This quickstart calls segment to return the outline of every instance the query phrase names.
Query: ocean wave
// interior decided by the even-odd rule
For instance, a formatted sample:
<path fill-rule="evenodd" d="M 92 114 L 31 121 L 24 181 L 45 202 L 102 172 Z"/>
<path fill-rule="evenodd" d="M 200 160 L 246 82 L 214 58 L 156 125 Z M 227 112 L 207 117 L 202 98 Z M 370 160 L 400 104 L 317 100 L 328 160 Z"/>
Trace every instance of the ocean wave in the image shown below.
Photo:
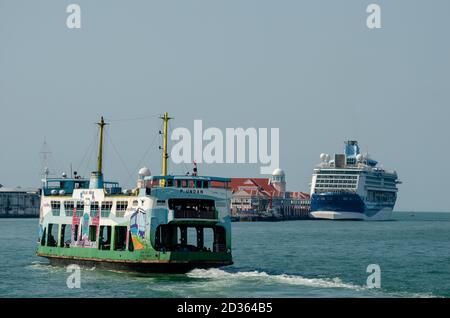
<path fill-rule="evenodd" d="M 355 285 L 350 283 L 345 283 L 339 278 L 307 278 L 297 275 L 280 274 L 276 275 L 271 275 L 265 272 L 254 271 L 230 273 L 220 269 L 195 269 L 187 273 L 188 277 L 193 278 L 211 279 L 220 280 L 261 280 L 270 283 L 276 283 L 322 288 L 342 288 L 356 290 L 366 290 L 367 287 Z"/>
<path fill-rule="evenodd" d="M 32 261 L 30 265 L 29 263 L 27 267 L 30 267 L 40 269 L 50 268 L 52 266 L 47 262 L 33 261 L 33 263 Z"/>
<path fill-rule="evenodd" d="M 51 265 L 50 263 L 46 262 L 36 261 L 34 261 L 30 264 L 26 266 L 33 269 L 45 270 L 56 271 L 60 271 L 65 272 L 67 268 L 67 266 L 63 266 Z M 96 267 L 95 266 L 91 267 L 86 267 L 80 266 L 80 269 L 86 271 L 95 271 Z"/>
<path fill-rule="evenodd" d="M 39 271 L 53 273 L 62 271 L 60 267 L 51 265 L 47 262 L 34 261 L 25 266 L 25 268 L 26 268 Z"/>
<path fill-rule="evenodd" d="M 443 296 L 437 296 L 430 292 L 429 293 L 411 292 L 392 292 L 391 291 L 390 296 L 394 297 L 405 298 L 443 298 Z"/>

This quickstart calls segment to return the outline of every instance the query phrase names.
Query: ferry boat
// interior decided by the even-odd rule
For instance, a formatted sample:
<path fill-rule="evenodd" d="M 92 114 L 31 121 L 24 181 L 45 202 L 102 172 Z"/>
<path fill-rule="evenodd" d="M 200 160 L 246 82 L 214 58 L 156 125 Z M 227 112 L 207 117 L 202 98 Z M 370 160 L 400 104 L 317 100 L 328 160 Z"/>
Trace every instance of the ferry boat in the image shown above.
<path fill-rule="evenodd" d="M 148 167 L 140 169 L 136 189 L 124 191 L 118 183 L 104 180 L 102 168 L 104 119 L 99 122 L 100 136 L 97 167 L 96 171 L 92 172 L 89 179 L 76 176 L 56 178 L 43 178 L 37 255 L 49 259 L 51 264 L 76 264 L 99 268 L 148 272 L 172 272 L 183 273 L 195 268 L 208 268 L 232 265 L 230 207 L 230 179 L 216 177 L 198 176 L 195 168 L 193 174 L 181 175 L 167 175 L 167 144 L 168 114 L 164 112 L 163 167 L 162 175 L 152 176 Z"/>
<path fill-rule="evenodd" d="M 390 218 L 397 198 L 399 180 L 396 172 L 386 170 L 378 166 L 378 162 L 365 155 L 361 154 L 357 141 L 345 141 L 345 154 L 335 154 L 334 160 L 330 160 L 330 156 L 324 153 L 320 155 L 321 162 L 318 167 L 314 169 L 311 186 L 311 208 L 310 217 L 318 219 L 347 220 L 386 220 Z"/>

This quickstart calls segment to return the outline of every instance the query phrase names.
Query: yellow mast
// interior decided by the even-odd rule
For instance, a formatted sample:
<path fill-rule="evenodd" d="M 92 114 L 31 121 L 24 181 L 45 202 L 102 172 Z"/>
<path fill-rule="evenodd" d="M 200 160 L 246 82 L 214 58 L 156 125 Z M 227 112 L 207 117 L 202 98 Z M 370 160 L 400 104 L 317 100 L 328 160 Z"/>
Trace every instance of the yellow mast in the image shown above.
<path fill-rule="evenodd" d="M 97 172 L 100 174 L 102 174 L 102 170 L 103 154 L 103 142 L 104 130 L 104 126 L 107 125 L 104 121 L 104 119 L 102 115 L 101 120 L 97 125 L 99 125 L 100 129 L 100 137 L 98 153 Z"/>
<path fill-rule="evenodd" d="M 162 165 L 162 176 L 166 176 L 167 175 L 168 163 L 168 158 L 169 158 L 167 146 L 168 134 L 168 121 L 173 118 L 169 117 L 167 112 L 166 111 L 162 117 L 160 117 L 163 121 L 164 125 L 163 130 L 163 144 Z M 163 186 L 165 185 L 165 180 L 161 180 L 160 185 Z"/>

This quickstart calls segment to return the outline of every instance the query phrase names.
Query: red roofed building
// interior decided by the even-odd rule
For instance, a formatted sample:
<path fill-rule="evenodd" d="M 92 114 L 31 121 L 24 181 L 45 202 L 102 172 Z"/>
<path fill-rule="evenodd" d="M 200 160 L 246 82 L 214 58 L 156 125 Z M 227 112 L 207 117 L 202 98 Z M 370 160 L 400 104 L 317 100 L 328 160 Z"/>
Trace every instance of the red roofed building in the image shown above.
<path fill-rule="evenodd" d="M 290 219 L 307 218 L 309 213 L 310 199 L 309 194 L 302 192 L 290 192 L 286 190 L 285 173 L 280 169 L 276 169 L 271 178 L 231 178 L 231 185 L 232 194 L 231 205 L 231 210 L 232 216 L 244 218 L 261 217 L 274 217 L 284 219 Z"/>

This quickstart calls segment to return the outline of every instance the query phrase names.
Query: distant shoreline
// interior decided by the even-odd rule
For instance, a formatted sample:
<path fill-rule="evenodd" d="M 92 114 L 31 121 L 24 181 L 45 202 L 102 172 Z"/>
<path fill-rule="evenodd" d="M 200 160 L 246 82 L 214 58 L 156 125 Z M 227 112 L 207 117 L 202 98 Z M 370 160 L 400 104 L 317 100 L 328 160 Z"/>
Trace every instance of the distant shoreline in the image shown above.
<path fill-rule="evenodd" d="M 0 219 L 14 219 L 12 218 L 21 219 L 29 219 L 33 218 L 35 219 L 39 219 L 39 216 L 33 215 L 2 215 L 1 214 Z"/>
<path fill-rule="evenodd" d="M 246 218 L 243 218 L 243 220 L 232 220 L 232 222 L 276 222 L 280 221 L 301 220 L 312 220 L 312 218 L 298 217 L 300 218 L 286 218 L 288 219 L 280 218 L 260 218 L 256 217 L 252 220 L 250 220 Z M 2 215 L 1 214 L 0 219 L 39 219 L 39 216 L 21 215 Z M 450 211 L 395 211 L 392 213 L 407 213 L 411 214 L 418 213 L 438 213 L 449 214 L 450 212 Z"/>

